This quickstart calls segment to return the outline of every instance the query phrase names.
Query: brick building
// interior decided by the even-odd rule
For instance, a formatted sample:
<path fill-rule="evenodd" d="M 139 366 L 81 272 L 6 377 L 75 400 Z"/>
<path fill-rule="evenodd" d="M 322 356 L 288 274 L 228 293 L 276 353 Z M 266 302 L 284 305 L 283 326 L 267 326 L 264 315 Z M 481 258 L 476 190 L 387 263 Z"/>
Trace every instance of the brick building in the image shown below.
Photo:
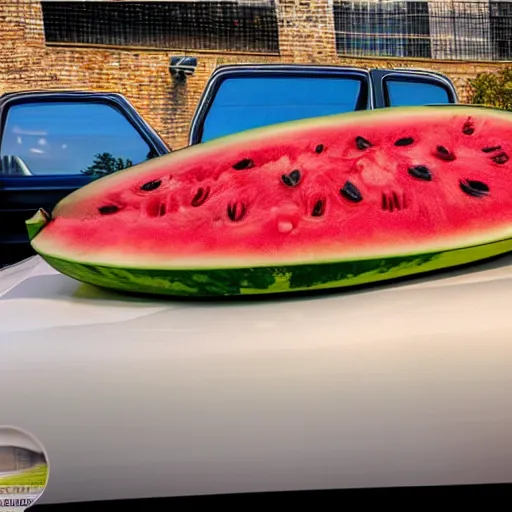
<path fill-rule="evenodd" d="M 15 90 L 45 88 L 73 88 L 122 92 L 175 149 L 186 144 L 190 120 L 208 78 L 217 65 L 226 63 L 277 62 L 322 63 L 389 67 L 410 66 L 441 71 L 451 77 L 463 98 L 466 92 L 467 79 L 482 71 L 495 70 L 507 64 L 490 60 L 494 55 L 490 45 L 471 54 L 471 43 L 464 43 L 458 55 L 447 60 L 457 40 L 456 32 L 445 34 L 441 24 L 429 21 L 429 33 L 410 36 L 410 27 L 406 36 L 395 19 L 381 36 L 390 40 L 415 41 L 417 51 L 402 50 L 400 58 L 374 57 L 361 50 L 358 56 L 347 56 L 347 36 L 340 22 L 354 24 L 354 18 L 343 18 L 343 10 L 355 3 L 338 0 L 250 0 L 203 2 L 166 0 L 168 2 L 141 1 L 135 6 L 121 0 L 110 0 L 108 8 L 95 0 L 75 2 L 24 0 L 0 0 L 0 93 Z M 168 70 L 169 58 L 174 55 L 193 55 L 198 57 L 198 70 L 185 84 L 172 81 Z M 408 5 L 405 1 L 395 3 L 409 14 L 407 19 L 426 20 L 423 9 L 435 10 L 425 1 L 415 0 Z M 473 14 L 480 32 L 478 40 L 487 41 L 490 28 L 488 11 L 484 23 L 480 8 Z M 460 21 L 463 1 L 442 0 L 442 6 L 451 5 L 454 31 Z M 374 0 L 366 0 L 367 6 L 362 8 L 367 15 L 370 4 L 383 5 Z M 465 40 L 471 40 L 471 24 L 465 26 Z M 388 34 L 398 27 L 398 36 Z M 480 60 L 467 60 L 470 54 Z M 441 14 L 438 20 L 450 19 Z M 353 37 L 348 43 L 354 47 Z M 431 44 L 433 32 L 436 40 Z"/>

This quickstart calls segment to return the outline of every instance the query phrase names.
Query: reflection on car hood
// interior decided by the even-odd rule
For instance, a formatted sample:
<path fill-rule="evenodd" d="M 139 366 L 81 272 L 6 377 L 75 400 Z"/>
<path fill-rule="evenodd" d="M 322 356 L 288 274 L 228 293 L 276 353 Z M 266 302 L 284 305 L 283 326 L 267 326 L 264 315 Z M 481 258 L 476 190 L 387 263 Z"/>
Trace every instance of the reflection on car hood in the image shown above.
<path fill-rule="evenodd" d="M 186 308 L 194 310 L 198 304 L 205 305 L 200 301 L 195 302 L 175 300 L 164 298 L 142 298 L 98 288 L 81 283 L 61 274 L 50 266 L 40 256 L 34 256 L 16 264 L 0 270 L 0 311 L 2 315 L 2 323 L 1 327 L 3 331 L 55 328 L 63 326 L 90 326 L 95 324 L 116 323 L 134 319 L 160 311 Z M 348 296 L 363 296 L 379 294 L 387 297 L 395 293 L 411 293 L 421 289 L 425 290 L 435 288 L 441 294 L 455 286 L 459 287 L 512 279 L 512 256 L 502 258 L 471 267 L 440 273 L 358 291 L 345 290 L 336 296 L 330 293 L 310 296 L 315 304 L 323 304 L 322 299 L 331 303 L 338 301 L 345 302 Z M 271 304 L 270 310 L 277 312 L 292 301 L 296 310 L 311 310 L 311 304 L 306 296 L 301 299 L 282 297 L 276 299 L 262 300 L 261 303 Z M 235 298 L 231 303 L 221 302 L 218 307 L 226 308 L 237 303 Z M 21 313 L 30 310 L 30 316 Z"/>
<path fill-rule="evenodd" d="M 29 430 L 45 444 L 50 462 L 50 482 L 42 502 L 53 502 L 276 490 L 507 482 L 512 479 L 512 414 L 509 391 L 512 387 L 512 257 L 507 257 L 465 269 L 371 289 L 295 298 L 216 302 L 134 298 L 84 285 L 52 270 L 38 256 L 0 271 L 0 386 L 2 390 L 2 422 Z"/>
<path fill-rule="evenodd" d="M 130 320 L 169 307 L 163 303 L 152 303 L 144 299 L 129 300 L 127 297 L 82 284 L 57 272 L 39 257 L 39 255 L 0 271 L 0 311 L 3 318 L 1 329 L 7 331 L 55 328 L 65 326 L 85 326 Z M 31 312 L 27 318 L 27 311 Z"/>

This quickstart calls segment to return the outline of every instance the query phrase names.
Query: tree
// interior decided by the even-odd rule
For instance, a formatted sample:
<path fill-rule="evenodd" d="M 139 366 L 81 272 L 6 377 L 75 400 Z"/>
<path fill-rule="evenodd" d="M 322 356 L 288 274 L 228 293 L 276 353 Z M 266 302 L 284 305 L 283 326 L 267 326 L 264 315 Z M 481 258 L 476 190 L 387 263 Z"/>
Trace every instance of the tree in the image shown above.
<path fill-rule="evenodd" d="M 470 96 L 470 103 L 484 105 L 506 110 L 512 110 L 512 67 L 506 67 L 495 73 L 480 73 L 473 79 L 469 80 Z"/>
<path fill-rule="evenodd" d="M 125 169 L 134 165 L 130 159 L 123 159 L 119 157 L 117 158 L 107 152 L 95 154 L 95 159 L 92 165 L 81 171 L 83 174 L 97 178 Z"/>

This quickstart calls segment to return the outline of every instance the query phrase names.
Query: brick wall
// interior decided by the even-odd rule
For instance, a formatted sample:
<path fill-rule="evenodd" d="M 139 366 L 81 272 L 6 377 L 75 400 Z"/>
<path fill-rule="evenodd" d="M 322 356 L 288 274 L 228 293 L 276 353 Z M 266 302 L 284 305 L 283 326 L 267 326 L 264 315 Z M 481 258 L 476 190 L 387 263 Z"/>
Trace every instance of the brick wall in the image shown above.
<path fill-rule="evenodd" d="M 0 0 L 0 93 L 15 90 L 46 88 L 74 88 L 92 90 L 115 91 L 124 94 L 163 137 L 176 149 L 185 145 L 190 121 L 206 82 L 217 65 L 226 63 L 271 62 L 300 62 L 345 64 L 367 67 L 387 67 L 410 66 L 441 71 L 451 77 L 463 99 L 466 92 L 467 79 L 479 72 L 497 69 L 504 64 L 497 63 L 379 59 L 341 58 L 336 55 L 332 13 L 329 0 L 278 0 L 280 57 L 202 53 L 198 55 L 198 70 L 184 85 L 172 81 L 168 72 L 168 61 L 173 52 L 138 51 L 45 47 L 40 3 L 36 0 Z"/>

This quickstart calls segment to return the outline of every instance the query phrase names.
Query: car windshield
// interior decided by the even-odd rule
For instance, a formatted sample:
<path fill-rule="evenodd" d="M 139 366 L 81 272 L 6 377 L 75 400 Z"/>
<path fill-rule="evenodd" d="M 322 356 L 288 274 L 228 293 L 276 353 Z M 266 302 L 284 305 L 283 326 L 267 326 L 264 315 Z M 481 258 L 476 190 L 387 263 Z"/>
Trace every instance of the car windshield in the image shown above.
<path fill-rule="evenodd" d="M 279 77 L 265 76 L 235 77 L 223 80 L 204 121 L 201 142 L 250 129 L 293 120 L 343 113 L 356 110 L 361 98 L 366 95 L 366 85 L 361 79 L 344 77 L 321 77 L 283 76 Z"/>
<path fill-rule="evenodd" d="M 100 168 L 107 171 L 117 170 L 145 161 L 150 153 L 150 148 L 141 135 L 122 113 L 106 103 L 57 101 L 25 103 L 11 106 L 8 111 L 3 136 L 0 147 L 0 157 L 18 157 L 28 169 L 24 174 L 41 175 L 86 174 L 95 172 Z"/>

